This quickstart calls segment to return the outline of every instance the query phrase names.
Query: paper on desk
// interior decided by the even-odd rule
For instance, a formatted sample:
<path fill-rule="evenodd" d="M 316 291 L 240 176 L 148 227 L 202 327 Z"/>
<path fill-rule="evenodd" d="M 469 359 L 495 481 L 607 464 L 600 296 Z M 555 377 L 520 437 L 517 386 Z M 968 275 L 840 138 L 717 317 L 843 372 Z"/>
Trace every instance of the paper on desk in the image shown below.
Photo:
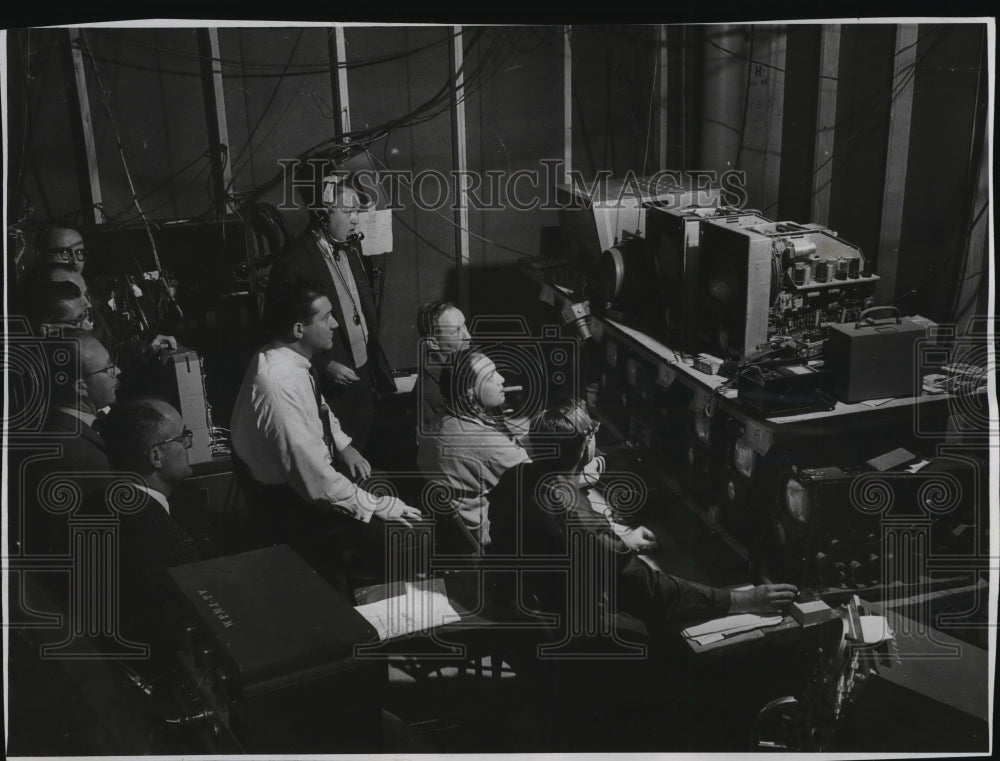
<path fill-rule="evenodd" d="M 393 246 L 392 221 L 392 211 L 385 209 L 360 211 L 358 228 L 364 235 L 361 243 L 362 255 L 369 256 L 392 252 Z"/>
<path fill-rule="evenodd" d="M 377 631 L 380 641 L 429 629 L 459 620 L 460 616 L 455 610 L 448 599 L 443 579 L 435 578 L 422 581 L 405 583 L 405 593 L 376 602 L 360 605 L 355 608 Z"/>
<path fill-rule="evenodd" d="M 709 621 L 695 626 L 689 627 L 683 631 L 684 636 L 700 642 L 700 638 L 717 635 L 721 637 L 766 626 L 779 624 L 783 619 L 781 615 L 768 617 L 754 614 L 737 614 Z"/>
<path fill-rule="evenodd" d="M 867 406 L 872 407 L 877 407 L 885 404 L 892 401 L 896 397 L 891 397 L 887 398 L 875 399 L 863 400 L 861 403 Z"/>
<path fill-rule="evenodd" d="M 875 645 L 892 638 L 893 634 L 885 617 L 877 615 L 865 615 L 860 617 L 862 637 L 862 643 L 869 645 Z"/>
<path fill-rule="evenodd" d="M 396 377 L 394 379 L 397 394 L 403 394 L 410 393 L 416 385 L 417 377 L 417 373 L 412 373 L 414 374 Z"/>

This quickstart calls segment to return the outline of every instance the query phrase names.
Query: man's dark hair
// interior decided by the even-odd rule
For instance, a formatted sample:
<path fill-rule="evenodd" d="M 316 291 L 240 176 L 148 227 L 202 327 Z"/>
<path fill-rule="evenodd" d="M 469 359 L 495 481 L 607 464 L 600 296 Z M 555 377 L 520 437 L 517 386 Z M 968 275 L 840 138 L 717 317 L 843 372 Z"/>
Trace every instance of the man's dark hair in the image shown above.
<path fill-rule="evenodd" d="M 449 301 L 436 300 L 425 303 L 420 309 L 417 318 L 417 327 L 419 336 L 424 338 L 433 336 L 439 320 L 443 313 L 448 309 L 454 307 L 453 303 Z"/>
<path fill-rule="evenodd" d="M 82 294 L 78 286 L 70 281 L 55 281 L 43 279 L 40 271 L 33 274 L 31 278 L 24 281 L 18 293 L 18 307 L 28 318 L 31 323 L 36 325 L 48 322 L 55 322 L 59 320 L 60 305 L 65 302 L 82 298 Z"/>
<path fill-rule="evenodd" d="M 52 273 L 65 271 L 75 273 L 76 271 L 72 264 L 65 262 L 41 262 L 36 266 L 38 279 L 48 281 L 52 281 Z"/>
<path fill-rule="evenodd" d="M 561 468 L 571 468 L 578 460 L 589 429 L 593 423 L 585 403 L 576 399 L 567 399 L 553 404 L 535 415 L 530 424 L 529 436 L 533 448 L 541 450 L 554 445 L 559 451 L 554 464 Z"/>
<path fill-rule="evenodd" d="M 46 253 L 48 239 L 57 231 L 62 230 L 74 230 L 77 229 L 67 224 L 55 222 L 43 225 L 35 235 L 33 241 L 34 249 L 37 255 L 42 255 Z"/>
<path fill-rule="evenodd" d="M 282 280 L 274 284 L 270 300 L 270 313 L 268 317 L 269 326 L 276 336 L 285 336 L 297 322 L 310 323 L 315 315 L 313 304 L 318 298 L 328 295 L 318 282 L 297 279 Z"/>
<path fill-rule="evenodd" d="M 167 421 L 162 412 L 155 407 L 151 399 L 140 398 L 115 403 L 103 421 L 100 429 L 109 462 L 113 468 L 141 472 L 149 470 L 147 454 L 159 441 L 161 428 Z"/>

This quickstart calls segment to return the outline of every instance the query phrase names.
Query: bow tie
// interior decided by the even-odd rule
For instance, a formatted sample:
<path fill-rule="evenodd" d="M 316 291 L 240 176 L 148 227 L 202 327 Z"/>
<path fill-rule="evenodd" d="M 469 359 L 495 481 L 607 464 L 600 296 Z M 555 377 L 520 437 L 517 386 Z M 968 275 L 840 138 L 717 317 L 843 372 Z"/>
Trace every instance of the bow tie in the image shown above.
<path fill-rule="evenodd" d="M 108 413 L 103 410 L 99 410 L 95 415 L 94 420 L 91 425 L 92 428 L 99 433 L 101 432 L 101 428 L 106 417 Z"/>

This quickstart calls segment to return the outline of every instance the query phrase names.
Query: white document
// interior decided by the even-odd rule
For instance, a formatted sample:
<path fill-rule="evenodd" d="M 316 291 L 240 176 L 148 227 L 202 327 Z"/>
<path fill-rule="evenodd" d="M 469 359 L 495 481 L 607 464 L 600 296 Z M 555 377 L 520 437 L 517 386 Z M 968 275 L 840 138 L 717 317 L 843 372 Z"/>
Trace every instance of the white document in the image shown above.
<path fill-rule="evenodd" d="M 416 582 L 406 582 L 404 594 L 376 602 L 356 606 L 356 610 L 377 630 L 380 641 L 433 628 L 457 621 L 460 617 L 451 604 L 447 596 L 443 579 L 435 578 Z"/>
<path fill-rule="evenodd" d="M 892 638 L 893 634 L 885 617 L 877 615 L 865 615 L 860 617 L 861 626 L 862 642 L 867 645 L 875 645 Z"/>
<path fill-rule="evenodd" d="M 392 217 L 392 211 L 384 210 L 368 210 L 359 213 L 359 231 L 364 233 L 364 237 L 361 243 L 362 255 L 369 256 L 391 252 L 393 248 Z"/>
<path fill-rule="evenodd" d="M 782 622 L 783 617 L 779 615 L 770 617 L 753 614 L 737 614 L 713 620 L 687 628 L 683 631 L 684 636 L 698 640 L 707 635 L 717 635 L 726 636 L 766 626 L 776 625 Z"/>

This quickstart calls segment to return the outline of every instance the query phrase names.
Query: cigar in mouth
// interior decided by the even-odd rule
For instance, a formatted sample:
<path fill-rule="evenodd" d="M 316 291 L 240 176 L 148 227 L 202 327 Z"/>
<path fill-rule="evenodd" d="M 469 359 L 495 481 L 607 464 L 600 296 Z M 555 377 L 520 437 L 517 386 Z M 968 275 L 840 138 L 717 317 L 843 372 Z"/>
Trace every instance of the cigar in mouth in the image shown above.
<path fill-rule="evenodd" d="M 502 389 L 505 393 L 512 392 L 518 392 L 523 390 L 523 386 L 519 385 L 514 385 L 512 386 L 507 386 Z"/>

